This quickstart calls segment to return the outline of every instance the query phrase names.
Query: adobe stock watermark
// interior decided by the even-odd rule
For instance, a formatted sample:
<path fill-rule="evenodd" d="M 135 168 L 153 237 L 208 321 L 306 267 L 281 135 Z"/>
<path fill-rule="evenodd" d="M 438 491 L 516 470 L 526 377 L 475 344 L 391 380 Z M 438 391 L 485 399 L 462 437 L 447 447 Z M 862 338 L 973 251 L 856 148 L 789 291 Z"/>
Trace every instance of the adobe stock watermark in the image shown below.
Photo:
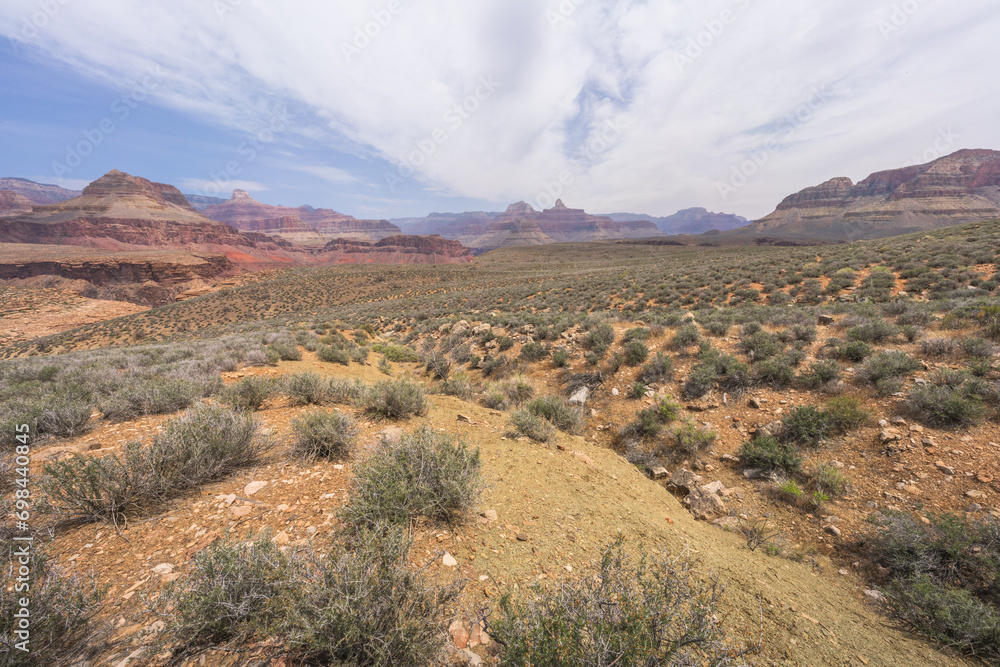
<path fill-rule="evenodd" d="M 887 18 L 881 18 L 876 24 L 884 39 L 888 39 L 907 25 L 914 16 L 919 13 L 921 9 L 932 2 L 932 0 L 905 0 L 905 1 L 891 6 Z"/>
<path fill-rule="evenodd" d="M 159 65 L 153 64 L 147 70 L 147 75 L 129 91 L 116 98 L 109 107 L 114 116 L 105 116 L 92 127 L 81 131 L 82 138 L 74 144 L 66 146 L 64 159 L 60 162 L 56 161 L 52 163 L 53 174 L 60 178 L 70 174 L 112 134 L 152 92 L 159 87 L 165 75 Z"/>
<path fill-rule="evenodd" d="M 546 19 L 548 20 L 550 26 L 553 30 L 568 23 L 572 17 L 584 2 L 584 0 L 561 0 L 555 9 L 550 9 L 545 12 Z"/>
<path fill-rule="evenodd" d="M 746 158 L 738 164 L 731 165 L 729 178 L 716 184 L 717 190 L 723 202 L 728 201 L 729 197 L 743 187 L 769 162 L 771 158 L 783 148 L 784 143 L 793 138 L 799 129 L 813 120 L 817 111 L 829 101 L 829 94 L 825 85 L 818 88 L 813 88 L 809 100 L 781 119 L 777 129 L 763 144 L 748 153 Z"/>
<path fill-rule="evenodd" d="M 24 17 L 19 27 L 18 34 L 21 42 L 33 42 L 62 12 L 64 7 L 70 4 L 73 0 L 38 0 L 35 10 L 29 15 Z M 19 47 L 19 40 L 12 34 L 9 39 L 16 54 Z"/>
<path fill-rule="evenodd" d="M 236 10 L 236 8 L 243 4 L 243 0 L 213 0 L 212 6 L 219 20 L 224 20 L 228 14 Z"/>
<path fill-rule="evenodd" d="M 592 133 L 586 144 L 578 150 L 570 160 L 575 169 L 563 169 L 551 180 L 543 180 L 540 185 L 542 189 L 534 197 L 529 199 L 528 203 L 537 210 L 543 210 L 551 208 L 569 186 L 604 154 L 620 141 L 630 123 L 623 115 L 600 123 L 597 132 Z"/>
<path fill-rule="evenodd" d="M 271 117 L 265 128 L 250 136 L 236 147 L 236 152 L 242 159 L 228 161 L 222 170 L 211 172 L 209 176 L 212 182 L 202 190 L 204 195 L 214 197 L 228 191 L 234 179 L 242 173 L 245 165 L 254 161 L 265 147 L 275 141 L 278 134 L 289 126 L 288 110 L 283 108 Z"/>
<path fill-rule="evenodd" d="M 478 84 L 471 94 L 443 113 L 441 119 L 448 127 L 437 127 L 427 137 L 414 141 L 415 148 L 407 154 L 400 156 L 396 163 L 397 168 L 395 172 L 387 170 L 384 173 L 385 181 L 391 192 L 395 193 L 398 185 L 415 174 L 438 150 L 440 146 L 448 141 L 452 133 L 460 129 L 503 84 L 491 74 L 479 78 Z"/>
<path fill-rule="evenodd" d="M 373 43 L 403 10 L 403 3 L 399 0 L 390 0 L 383 9 L 371 11 L 372 20 L 355 27 L 353 40 L 349 42 L 341 42 L 340 48 L 346 62 L 351 63 L 354 58 L 358 56 Z"/>
<path fill-rule="evenodd" d="M 672 55 L 676 67 L 682 73 L 716 43 L 719 38 L 725 33 L 727 27 L 736 23 L 741 12 L 749 8 L 753 0 L 730 0 L 737 10 L 729 8 L 723 9 L 715 18 L 703 20 L 703 29 L 696 34 L 688 37 L 684 49 L 680 51 L 674 51 Z"/>

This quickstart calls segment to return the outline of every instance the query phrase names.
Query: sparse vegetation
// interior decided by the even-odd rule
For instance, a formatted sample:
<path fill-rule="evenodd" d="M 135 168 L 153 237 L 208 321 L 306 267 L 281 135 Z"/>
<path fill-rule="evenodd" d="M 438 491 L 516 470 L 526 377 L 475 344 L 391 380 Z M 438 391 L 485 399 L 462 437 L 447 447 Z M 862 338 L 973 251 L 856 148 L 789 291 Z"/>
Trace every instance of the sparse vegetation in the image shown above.
<path fill-rule="evenodd" d="M 291 424 L 295 438 L 294 445 L 296 452 L 308 459 L 314 459 L 320 457 L 341 460 L 348 457 L 354 448 L 359 430 L 355 421 L 350 417 L 339 412 L 332 411 L 312 410 L 294 419 Z"/>
<path fill-rule="evenodd" d="M 374 418 L 396 420 L 406 419 L 416 415 L 421 415 L 425 413 L 427 408 L 426 397 L 422 388 L 414 383 L 403 380 L 398 381 L 384 380 L 366 389 L 361 395 L 359 400 L 365 412 Z"/>

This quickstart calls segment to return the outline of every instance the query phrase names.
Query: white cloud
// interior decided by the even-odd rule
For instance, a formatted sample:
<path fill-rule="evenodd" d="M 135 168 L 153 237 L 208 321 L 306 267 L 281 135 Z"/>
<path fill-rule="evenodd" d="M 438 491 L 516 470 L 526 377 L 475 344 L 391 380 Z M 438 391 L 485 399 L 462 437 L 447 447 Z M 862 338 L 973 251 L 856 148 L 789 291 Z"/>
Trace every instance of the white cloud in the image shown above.
<path fill-rule="evenodd" d="M 345 170 L 334 167 L 321 165 L 304 166 L 299 166 L 293 167 L 298 171 L 310 174 L 330 183 L 337 184 L 358 182 L 357 178 Z"/>
<path fill-rule="evenodd" d="M 1000 64 L 1000 51 L 993 46 L 1000 23 L 994 0 L 898 3 L 921 7 L 910 16 L 863 0 L 793 4 L 780 0 L 502 0 L 418 2 L 380 0 L 334 3 L 312 0 L 270 3 L 259 0 L 180 0 L 140 3 L 112 0 L 66 3 L 29 38 L 25 31 L 41 5 L 35 0 L 7 0 L 0 9 L 0 33 L 48 49 L 48 55 L 93 77 L 118 83 L 142 80 L 151 65 L 160 67 L 166 79 L 152 94 L 164 105 L 255 133 L 284 108 L 291 118 L 286 137 L 375 160 L 410 164 L 425 186 L 460 196 L 493 201 L 533 199 L 557 189 L 570 204 L 598 211 L 629 210 L 663 214 L 694 204 L 756 216 L 768 213 L 785 194 L 841 174 L 858 179 L 876 170 L 898 166 L 929 145 L 940 127 L 953 127 L 966 147 L 1000 147 L 1000 91 L 990 84 Z M 763 147 L 771 147 L 755 174 L 723 200 L 718 185 Z M 298 169 L 337 184 L 353 182 L 351 173 L 326 165 Z M 792 128 L 780 119 L 810 103 L 815 87 L 829 94 Z"/>

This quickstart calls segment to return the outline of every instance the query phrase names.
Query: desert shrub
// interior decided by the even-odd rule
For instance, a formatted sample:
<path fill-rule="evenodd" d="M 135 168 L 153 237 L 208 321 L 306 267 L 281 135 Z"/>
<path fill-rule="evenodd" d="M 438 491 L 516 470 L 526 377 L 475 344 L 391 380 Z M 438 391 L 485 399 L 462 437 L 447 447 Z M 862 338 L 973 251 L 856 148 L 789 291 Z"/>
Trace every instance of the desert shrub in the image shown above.
<path fill-rule="evenodd" d="M 201 404 L 168 422 L 146 449 L 135 443 L 129 444 L 121 455 L 114 454 L 103 457 L 75 456 L 45 465 L 42 487 L 56 513 L 83 519 L 114 521 L 157 501 L 162 501 L 202 484 L 223 478 L 238 469 L 258 463 L 270 442 L 259 435 L 259 423 L 253 416 L 217 405 Z"/>
<path fill-rule="evenodd" d="M 394 420 L 407 419 L 415 415 L 422 415 L 426 413 L 427 405 L 424 391 L 419 385 L 403 380 L 396 381 L 388 380 L 383 380 L 366 389 L 360 398 L 361 407 L 369 415 L 378 419 L 389 419 Z"/>
<path fill-rule="evenodd" d="M 330 363 L 335 363 L 346 366 L 350 365 L 351 357 L 350 353 L 347 349 L 334 347 L 329 345 L 318 348 L 317 357 L 322 361 Z"/>
<path fill-rule="evenodd" d="M 187 651 L 233 640 L 238 641 L 266 635 L 275 628 L 286 614 L 286 605 L 297 593 L 292 562 L 273 541 L 271 535 L 265 530 L 254 541 L 219 540 L 194 556 L 190 574 L 185 578 L 167 585 L 159 604 L 172 608 L 168 631 L 182 641 Z"/>
<path fill-rule="evenodd" d="M 682 391 L 685 397 L 694 398 L 699 398 L 703 396 L 713 389 L 719 377 L 719 375 L 714 365 L 708 364 L 700 364 L 694 367 L 684 382 Z"/>
<path fill-rule="evenodd" d="M 959 344 L 963 352 L 970 357 L 977 358 L 987 358 L 991 356 L 996 352 L 996 348 L 983 338 L 973 337 L 960 339 Z"/>
<path fill-rule="evenodd" d="M 411 542 L 399 528 L 377 527 L 355 531 L 348 540 L 335 541 L 331 552 L 324 559 L 312 558 L 305 568 L 299 568 L 298 593 L 293 599 L 293 610 L 282 618 L 275 631 L 291 652 L 310 664 L 362 665 L 373 667 L 431 664 L 443 645 L 438 619 L 445 615 L 461 590 L 461 582 L 442 587 L 433 586 L 408 565 Z"/>
<path fill-rule="evenodd" d="M 16 567 L 5 568 L 8 575 L 0 580 L 4 594 L 0 596 L 0 664 L 21 667 L 46 667 L 56 664 L 70 664 L 84 644 L 89 621 L 98 611 L 107 588 L 97 586 L 96 581 L 71 573 L 52 562 L 37 542 L 29 549 L 27 566 L 29 573 L 25 582 L 29 588 L 23 592 L 14 592 Z M 27 653 L 15 647 L 26 638 L 17 634 L 22 628 L 15 614 L 20 612 L 20 597 L 27 597 L 30 622 Z M 0 537 L 0 552 L 8 563 L 18 563 L 22 556 L 18 554 L 24 543 Z"/>
<path fill-rule="evenodd" d="M 953 355 L 958 351 L 959 347 L 958 343 L 954 340 L 950 338 L 933 338 L 921 341 L 921 350 L 924 355 L 931 357 L 940 357 Z"/>
<path fill-rule="evenodd" d="M 677 331 L 671 340 L 671 345 L 676 349 L 683 349 L 698 344 L 701 339 L 700 331 L 697 325 L 692 321 L 681 326 Z"/>
<path fill-rule="evenodd" d="M 270 347 L 277 355 L 280 360 L 289 361 L 297 361 L 302 359 L 302 353 L 295 341 L 288 339 L 281 339 L 273 343 Z"/>
<path fill-rule="evenodd" d="M 993 661 L 1000 660 L 1000 616 L 997 609 L 997 582 L 1000 575 L 1000 527 L 992 517 L 982 520 L 969 519 L 955 514 L 926 514 L 927 523 L 905 512 L 885 511 L 870 518 L 874 528 L 866 535 L 862 544 L 870 560 L 885 571 L 887 610 L 906 627 L 926 635 L 940 644 L 953 646 Z"/>
<path fill-rule="evenodd" d="M 913 343 L 923 337 L 925 333 L 922 328 L 912 325 L 903 325 L 900 329 L 900 331 L 908 343 Z"/>
<path fill-rule="evenodd" d="M 937 385 L 917 386 L 912 389 L 907 400 L 907 411 L 927 426 L 968 426 L 976 423 L 982 418 L 984 411 L 982 400 L 973 388 L 965 383 L 956 386 L 947 384 Z"/>
<path fill-rule="evenodd" d="M 329 411 L 311 410 L 292 420 L 291 426 L 294 437 L 293 445 L 296 452 L 307 459 L 326 458 L 341 460 L 348 457 L 354 448 L 359 430 L 355 421 L 349 416 L 339 412 Z"/>
<path fill-rule="evenodd" d="M 557 429 L 546 419 L 525 409 L 521 409 L 516 411 L 511 415 L 510 420 L 511 434 L 516 437 L 519 436 L 526 436 L 538 442 L 546 442 L 555 436 Z"/>
<path fill-rule="evenodd" d="M 488 632 L 502 647 L 500 665 L 644 665 L 723 664 L 729 655 L 723 643 L 724 634 L 718 622 L 717 605 L 722 591 L 714 577 L 705 583 L 688 561 L 661 553 L 650 558 L 643 554 L 635 563 L 624 553 L 623 538 L 619 538 L 603 550 L 600 567 L 593 575 L 565 581 L 546 589 L 537 585 L 526 602 L 516 602 L 509 593 L 501 596 L 498 614 L 489 620 Z"/>
<path fill-rule="evenodd" d="M 643 365 L 637 377 L 637 381 L 647 384 L 658 383 L 670 380 L 673 375 L 673 361 L 671 357 L 663 352 L 657 352 L 652 359 Z"/>
<path fill-rule="evenodd" d="M 558 368 L 564 367 L 568 364 L 569 356 L 569 352 L 564 349 L 559 349 L 552 353 L 552 360 L 554 365 Z"/>
<path fill-rule="evenodd" d="M 770 386 L 776 388 L 783 388 L 791 385 L 795 378 L 795 371 L 788 357 L 782 355 L 776 357 L 757 362 L 751 365 L 750 370 L 753 383 L 762 386 Z"/>
<path fill-rule="evenodd" d="M 894 350 L 880 353 L 867 359 L 857 372 L 857 376 L 861 381 L 874 386 L 882 394 L 888 394 L 898 390 L 901 378 L 915 371 L 921 367 L 919 362 L 900 351 Z"/>
<path fill-rule="evenodd" d="M 374 352 L 384 355 L 385 358 L 392 362 L 401 363 L 416 363 L 420 361 L 418 353 L 414 350 L 406 346 L 390 343 L 376 343 L 371 348 Z"/>
<path fill-rule="evenodd" d="M 529 342 L 522 346 L 520 353 L 520 357 L 531 362 L 538 361 L 544 358 L 548 355 L 548 350 L 543 344 L 536 342 Z"/>
<path fill-rule="evenodd" d="M 33 415 L 29 415 L 29 419 L 34 416 L 35 433 L 65 437 L 73 437 L 87 431 L 92 408 L 90 402 L 85 400 L 68 396 L 55 395 L 38 403 L 38 411 Z"/>
<path fill-rule="evenodd" d="M 797 472 L 801 469 L 802 458 L 798 451 L 793 445 L 782 442 L 772 436 L 760 435 L 744 443 L 739 451 L 739 455 L 744 464 L 751 467 L 759 467 L 773 470 L 778 469 L 791 473 Z"/>
<path fill-rule="evenodd" d="M 453 362 L 460 365 L 468 363 L 472 357 L 471 348 L 465 344 L 460 344 L 452 349 L 449 355 L 452 361 Z"/>
<path fill-rule="evenodd" d="M 324 402 L 343 404 L 350 404 L 360 402 L 365 395 L 367 390 L 364 384 L 358 380 L 350 381 L 345 379 L 329 378 L 325 391 L 326 397 Z"/>
<path fill-rule="evenodd" d="M 664 426 L 677 420 L 681 416 L 682 406 L 669 399 L 660 399 L 656 404 L 638 412 L 634 421 L 629 424 L 622 430 L 621 435 L 626 438 L 630 437 L 649 438 L 658 435 Z"/>
<path fill-rule="evenodd" d="M 583 414 L 580 408 L 569 405 L 564 398 L 557 396 L 543 396 L 528 402 L 525 407 L 528 412 L 544 419 L 560 430 L 570 433 L 578 433 L 583 424 Z"/>
<path fill-rule="evenodd" d="M 866 343 L 862 341 L 839 341 L 833 349 L 834 356 L 840 359 L 853 362 L 860 362 L 866 359 L 873 353 L 873 349 Z"/>
<path fill-rule="evenodd" d="M 636 339 L 626 342 L 623 353 L 624 363 L 630 366 L 637 366 L 645 362 L 649 355 L 649 350 L 645 343 L 639 339 Z"/>
<path fill-rule="evenodd" d="M 982 308 L 975 316 L 976 321 L 982 329 L 983 335 L 991 340 L 1000 341 L 1000 306 L 990 305 Z"/>
<path fill-rule="evenodd" d="M 699 362 L 692 370 L 685 382 L 683 388 L 684 396 L 692 398 L 699 398 L 716 386 L 722 391 L 737 395 L 741 395 L 752 383 L 749 367 L 744 363 L 729 355 L 712 348 L 706 348 L 699 353 Z"/>
<path fill-rule="evenodd" d="M 588 328 L 588 332 L 583 341 L 583 346 L 596 354 L 601 355 L 614 344 L 615 334 L 613 327 L 606 322 L 600 321 L 593 324 Z"/>
<path fill-rule="evenodd" d="M 484 364 L 483 371 L 484 376 L 499 379 L 506 377 L 515 371 L 518 366 L 517 362 L 502 355 L 487 358 Z"/>
<path fill-rule="evenodd" d="M 842 371 L 839 364 L 834 360 L 827 359 L 815 362 L 799 375 L 798 379 L 801 384 L 807 388 L 815 390 L 823 387 L 830 386 L 842 378 Z"/>
<path fill-rule="evenodd" d="M 636 340 L 640 340 L 644 341 L 649 339 L 652 335 L 652 329 L 645 327 L 635 327 L 628 329 L 624 334 L 622 339 L 626 342 Z"/>
<path fill-rule="evenodd" d="M 783 432 L 783 437 L 788 440 L 807 447 L 817 447 L 832 431 L 832 421 L 828 413 L 814 406 L 799 406 L 790 412 L 783 420 L 784 427 Z"/>
<path fill-rule="evenodd" d="M 329 398 L 329 382 L 315 372 L 305 372 L 287 375 L 282 378 L 280 390 L 291 398 L 297 405 L 317 405 L 325 403 Z"/>
<path fill-rule="evenodd" d="M 115 421 L 128 421 L 143 415 L 164 414 L 187 408 L 199 399 L 213 392 L 218 385 L 197 380 L 171 379 L 149 377 L 128 380 L 120 387 L 100 401 L 99 408 L 106 418 Z"/>
<path fill-rule="evenodd" d="M 443 354 L 433 352 L 428 354 L 425 360 L 425 370 L 430 373 L 437 379 L 447 380 L 450 374 L 452 362 L 448 357 Z"/>
<path fill-rule="evenodd" d="M 342 517 L 353 526 L 374 526 L 384 522 L 402 524 L 421 515 L 437 521 L 455 522 L 476 503 L 482 488 L 479 449 L 472 450 L 449 434 L 437 433 L 427 425 L 395 439 L 383 438 L 371 454 L 355 465 L 350 502 L 342 510 Z"/>
<path fill-rule="evenodd" d="M 840 396 L 829 399 L 826 403 L 825 413 L 832 430 L 837 433 L 846 433 L 865 424 L 872 419 L 872 412 L 863 407 L 863 403 L 859 398 L 847 396 Z"/>
<path fill-rule="evenodd" d="M 438 389 L 442 395 L 454 396 L 468 401 L 473 395 L 475 391 L 473 385 L 467 380 L 455 377 L 442 382 Z"/>
<path fill-rule="evenodd" d="M 832 465 L 826 464 L 817 467 L 811 471 L 811 477 L 812 483 L 816 491 L 832 497 L 841 497 L 846 493 L 849 487 L 849 481 L 837 468 Z"/>
<path fill-rule="evenodd" d="M 740 342 L 741 348 L 751 361 L 757 361 L 770 358 L 779 353 L 784 348 L 776 337 L 761 330 L 742 338 Z"/>
<path fill-rule="evenodd" d="M 688 423 L 675 431 L 674 436 L 676 443 L 675 453 L 692 459 L 710 450 L 718 439 L 718 434 L 710 429 L 698 428 L 694 423 Z"/>
<path fill-rule="evenodd" d="M 780 497 L 789 502 L 796 502 L 802 497 L 804 493 L 795 480 L 787 480 L 775 486 L 775 490 Z"/>
<path fill-rule="evenodd" d="M 629 397 L 633 399 L 639 399 L 643 398 L 648 390 L 648 386 L 643 383 L 638 381 L 634 381 L 630 387 L 629 392 Z"/>
<path fill-rule="evenodd" d="M 225 387 L 218 398 L 221 402 L 236 409 L 254 411 L 258 410 L 279 391 L 279 384 L 272 378 L 264 376 L 249 376 Z"/>
<path fill-rule="evenodd" d="M 857 341 L 861 341 L 869 343 L 881 343 L 896 335 L 899 332 L 895 326 L 883 320 L 870 320 L 848 329 L 846 333 L 849 339 Z"/>
<path fill-rule="evenodd" d="M 619 351 L 611 354 L 607 362 L 606 371 L 609 375 L 614 375 L 618 372 L 625 361 L 624 357 Z"/>

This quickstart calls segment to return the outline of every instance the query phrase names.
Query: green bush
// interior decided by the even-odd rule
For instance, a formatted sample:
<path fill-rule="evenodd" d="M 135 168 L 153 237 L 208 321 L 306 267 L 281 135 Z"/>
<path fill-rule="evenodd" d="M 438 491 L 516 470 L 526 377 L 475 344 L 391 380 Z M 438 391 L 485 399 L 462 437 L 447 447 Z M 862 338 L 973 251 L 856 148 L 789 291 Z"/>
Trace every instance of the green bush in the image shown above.
<path fill-rule="evenodd" d="M 331 346 L 322 346 L 317 352 L 317 357 L 322 361 L 330 363 L 335 363 L 346 366 L 350 365 L 351 356 L 348 350 Z"/>
<path fill-rule="evenodd" d="M 784 428 L 782 437 L 805 447 L 817 447 L 833 430 L 832 421 L 828 413 L 814 406 L 799 406 L 791 411 L 783 420 Z"/>
<path fill-rule="evenodd" d="M 561 368 L 565 367 L 568 363 L 569 359 L 569 352 L 564 349 L 560 349 L 555 351 L 552 355 L 552 359 L 553 363 L 557 368 Z"/>
<path fill-rule="evenodd" d="M 597 322 L 590 326 L 587 334 L 583 342 L 584 347 L 599 355 L 601 355 L 610 348 L 615 339 L 615 333 L 613 327 L 609 324 L 605 322 Z"/>
<path fill-rule="evenodd" d="M 305 372 L 283 376 L 281 383 L 280 390 L 291 398 L 296 405 L 320 405 L 330 400 L 329 381 L 315 372 Z"/>
<path fill-rule="evenodd" d="M 770 358 L 781 352 L 783 346 L 777 338 L 764 331 L 757 331 L 751 335 L 745 336 L 741 339 L 740 344 L 742 349 L 752 361 L 757 361 Z"/>
<path fill-rule="evenodd" d="M 677 420 L 681 416 L 682 406 L 669 399 L 660 399 L 656 404 L 638 412 L 635 420 L 623 429 L 622 436 L 634 436 L 642 438 L 650 438 L 656 436 L 664 426 Z"/>
<path fill-rule="evenodd" d="M 417 430 L 394 439 L 383 438 L 370 455 L 355 465 L 350 502 L 343 508 L 342 517 L 353 526 L 373 526 L 383 523 L 403 524 L 420 515 L 438 521 L 456 522 L 474 505 L 482 489 L 479 449 L 472 450 L 449 434 L 437 433 L 426 425 Z"/>
<path fill-rule="evenodd" d="M 930 426 L 968 426 L 977 423 L 982 417 L 985 410 L 981 398 L 965 384 L 957 386 L 944 385 L 940 386 L 932 385 L 913 387 L 907 400 L 907 411 L 923 423 Z"/>
<path fill-rule="evenodd" d="M 399 363 L 416 363 L 420 361 L 418 353 L 411 348 L 401 345 L 390 343 L 376 343 L 371 348 L 374 352 L 384 355 L 385 358 L 392 362 Z"/>
<path fill-rule="evenodd" d="M 832 465 L 821 465 L 813 470 L 811 476 L 813 485 L 817 491 L 825 495 L 836 497 L 841 497 L 846 493 L 849 487 L 849 481 L 837 468 Z"/>
<path fill-rule="evenodd" d="M 210 394 L 218 387 L 218 381 L 214 383 L 196 380 L 170 379 L 147 377 L 127 381 L 115 391 L 100 401 L 99 408 L 106 418 L 113 421 L 129 421 L 143 415 L 162 414 L 178 411 L 188 407 L 201 398 Z"/>
<path fill-rule="evenodd" d="M 831 427 L 835 432 L 846 433 L 865 424 L 872 419 L 872 412 L 863 407 L 862 401 L 855 397 L 841 396 L 829 399 L 826 404 L 825 412 L 830 422 Z"/>
<path fill-rule="evenodd" d="M 360 399 L 361 406 L 368 415 L 378 419 L 389 419 L 394 420 L 407 419 L 415 415 L 422 415 L 426 413 L 427 405 L 424 390 L 414 383 L 403 380 L 396 381 L 388 380 L 383 380 L 365 390 Z"/>
<path fill-rule="evenodd" d="M 648 390 L 648 386 L 643 383 L 638 381 L 634 381 L 629 390 L 629 397 L 633 399 L 639 399 L 643 398 Z"/>
<path fill-rule="evenodd" d="M 219 398 L 221 402 L 236 409 L 243 410 L 256 411 L 260 409 L 264 403 L 276 395 L 279 390 L 279 384 L 272 378 L 264 376 L 249 376 L 225 387 Z"/>
<path fill-rule="evenodd" d="M 515 343 L 513 339 L 507 336 L 501 336 L 496 339 L 498 343 L 500 352 L 504 352 L 513 348 Z"/>
<path fill-rule="evenodd" d="M 29 573 L 26 580 L 18 582 L 29 586 L 27 590 L 19 592 L 13 590 L 17 566 L 4 567 L 9 576 L 0 580 L 4 594 L 0 596 L 0 664 L 21 667 L 46 667 L 57 664 L 70 664 L 85 640 L 90 620 L 99 610 L 107 588 L 97 586 L 95 580 L 72 574 L 52 562 L 37 541 L 29 550 L 27 566 Z M 16 615 L 21 609 L 19 602 L 23 596 L 29 599 L 28 609 L 30 621 L 28 642 L 29 652 L 24 652 L 15 646 L 25 639 L 15 633 L 21 629 Z M 21 556 L 15 555 L 25 544 L 5 537 L 0 539 L 0 552 L 10 564 L 18 563 Z"/>
<path fill-rule="evenodd" d="M 856 341 L 861 341 L 869 343 L 881 343 L 896 335 L 899 331 L 895 326 L 883 320 L 871 320 L 850 328 L 846 332 L 849 339 Z"/>
<path fill-rule="evenodd" d="M 515 601 L 509 593 L 501 596 L 498 615 L 489 618 L 487 631 L 503 648 L 500 654 L 500 665 L 667 665 L 724 664 L 730 655 L 723 644 L 724 634 L 718 620 L 718 604 L 721 588 L 713 577 L 706 583 L 695 571 L 690 562 L 661 553 L 649 558 L 644 554 L 634 563 L 624 552 L 622 537 L 603 550 L 599 571 L 546 588 L 536 586 L 526 602 Z"/>
<path fill-rule="evenodd" d="M 697 324 L 690 322 L 681 326 L 677 331 L 671 340 L 671 345 L 676 349 L 683 349 L 698 344 L 701 340 L 701 334 Z"/>
<path fill-rule="evenodd" d="M 673 361 L 671 357 L 663 352 L 657 352 L 652 359 L 643 365 L 637 377 L 637 381 L 647 384 L 658 383 L 670 380 L 673 375 Z"/>
<path fill-rule="evenodd" d="M 631 366 L 637 366 L 645 362 L 649 355 L 649 350 L 644 342 L 638 339 L 627 341 L 624 348 L 624 364 Z"/>
<path fill-rule="evenodd" d="M 815 390 L 829 386 L 841 379 L 842 373 L 840 366 L 835 360 L 829 359 L 812 363 L 807 369 L 800 374 L 798 379 L 801 384 L 807 388 Z"/>
<path fill-rule="evenodd" d="M 770 436 L 758 436 L 742 444 L 739 455 L 745 465 L 752 467 L 759 467 L 773 470 L 779 469 L 792 473 L 798 472 L 801 468 L 803 460 L 795 447 Z"/>
<path fill-rule="evenodd" d="M 320 457 L 341 460 L 349 457 L 355 446 L 359 429 L 356 423 L 351 417 L 339 412 L 315 410 L 304 413 L 291 421 L 291 425 L 294 436 L 294 448 L 297 453 L 309 459 L 314 459 Z"/>
<path fill-rule="evenodd" d="M 578 433 L 583 424 L 583 414 L 580 408 L 570 406 L 564 398 L 557 396 L 543 396 L 528 402 L 525 407 L 528 412 L 544 419 L 560 430 L 570 433 Z"/>
<path fill-rule="evenodd" d="M 520 409 L 513 413 L 510 418 L 511 434 L 516 437 L 519 436 L 526 436 L 538 442 L 546 442 L 555 436 L 557 429 L 546 419 L 525 409 Z"/>
<path fill-rule="evenodd" d="M 291 340 L 280 340 L 273 343 L 270 347 L 279 358 L 280 360 L 289 361 L 298 361 L 302 359 L 302 353 L 297 344 Z"/>
<path fill-rule="evenodd" d="M 921 367 L 920 363 L 903 352 L 894 350 L 880 353 L 867 359 L 857 372 L 857 377 L 864 382 L 874 386 L 883 395 L 899 390 L 901 378 L 917 370 Z"/>
<path fill-rule="evenodd" d="M 270 443 L 259 435 L 259 423 L 251 415 L 216 405 L 202 404 L 167 422 L 163 431 L 155 436 L 150 446 L 144 449 L 137 443 L 129 444 L 122 455 L 113 454 L 103 457 L 75 456 L 45 465 L 42 487 L 56 513 L 87 520 L 101 520 L 117 522 L 120 518 L 207 482 L 218 480 L 241 468 L 256 464 Z"/>
<path fill-rule="evenodd" d="M 452 363 L 450 359 L 445 355 L 436 352 L 432 352 L 426 356 L 425 363 L 425 370 L 436 378 L 443 380 L 447 380 L 450 374 Z"/>
<path fill-rule="evenodd" d="M 782 355 L 776 357 L 757 362 L 751 365 L 750 372 L 754 384 L 776 388 L 785 388 L 792 384 L 795 378 L 795 371 L 788 356 Z"/>
<path fill-rule="evenodd" d="M 675 431 L 674 436 L 676 443 L 675 454 L 692 459 L 710 450 L 718 440 L 718 434 L 710 429 L 699 428 L 692 423 L 688 423 Z"/>
<path fill-rule="evenodd" d="M 863 361 L 873 353 L 873 349 L 866 343 L 861 341 L 840 342 L 834 349 L 835 356 L 840 359 L 857 363 Z"/>
<path fill-rule="evenodd" d="M 538 361 L 544 358 L 548 355 L 548 351 L 542 343 L 530 342 L 522 346 L 520 353 L 520 357 L 531 362 Z"/>

